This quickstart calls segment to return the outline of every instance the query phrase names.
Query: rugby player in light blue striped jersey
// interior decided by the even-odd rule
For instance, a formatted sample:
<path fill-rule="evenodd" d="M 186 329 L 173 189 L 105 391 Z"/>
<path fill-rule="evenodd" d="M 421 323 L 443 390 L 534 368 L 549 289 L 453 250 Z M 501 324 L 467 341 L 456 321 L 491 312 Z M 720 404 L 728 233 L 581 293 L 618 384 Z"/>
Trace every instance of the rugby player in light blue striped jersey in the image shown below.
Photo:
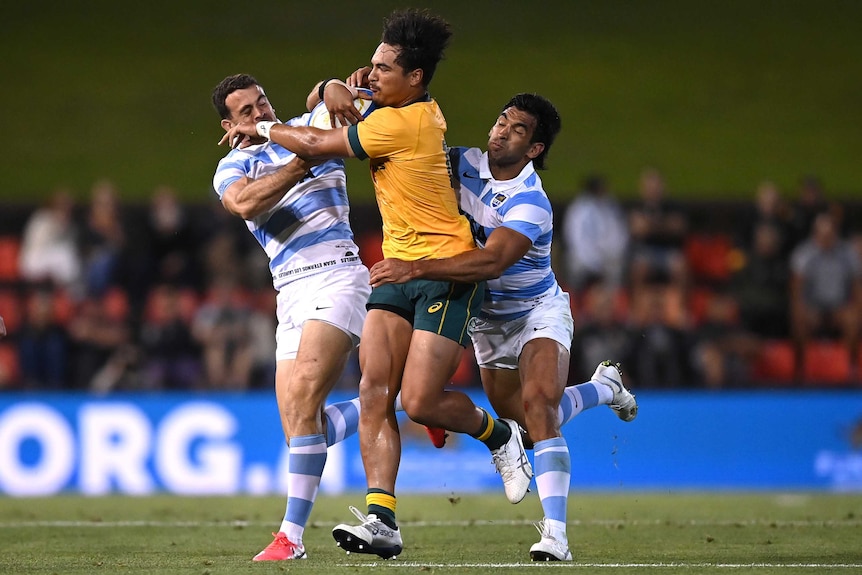
<path fill-rule="evenodd" d="M 248 228 L 266 252 L 277 297 L 276 397 L 284 434 L 289 447 L 288 496 L 284 518 L 272 542 L 253 558 L 257 561 L 306 559 L 303 535 L 319 486 L 326 460 L 327 447 L 358 431 L 359 399 L 326 406 L 324 402 L 343 371 L 351 351 L 357 346 L 366 314 L 365 305 L 370 291 L 368 270 L 361 262 L 349 221 L 349 209 L 343 159 L 309 163 L 263 135 L 247 136 L 219 162 L 212 184 L 226 210 L 244 219 Z M 213 91 L 212 100 L 226 132 L 239 123 L 252 123 L 270 127 L 279 121 L 264 91 L 255 78 L 244 73 L 225 78 Z M 308 125 L 312 111 L 285 122 L 290 125 Z M 317 86 L 306 102 L 316 103 Z"/>
<path fill-rule="evenodd" d="M 570 454 L 559 427 L 585 409 L 602 404 L 610 405 L 622 420 L 629 421 L 636 416 L 637 404 L 623 384 L 618 366 L 605 362 L 599 365 L 590 382 L 567 388 L 570 348 L 574 329 L 568 294 L 559 287 L 551 266 L 552 208 L 536 169 L 543 169 L 545 158 L 561 126 L 559 115 L 549 100 L 534 94 L 517 94 L 505 106 L 490 131 L 486 153 L 477 148 L 451 148 L 449 155 L 460 206 L 470 221 L 478 248 L 450 258 L 404 262 L 394 259 L 385 259 L 371 267 L 372 286 L 421 278 L 460 281 L 488 280 L 482 311 L 469 328 L 485 391 L 498 416 L 515 420 L 525 428 L 534 445 L 536 486 L 545 516 L 537 525 L 542 539 L 530 548 L 533 561 L 571 561 L 566 530 L 566 509 L 571 470 Z"/>

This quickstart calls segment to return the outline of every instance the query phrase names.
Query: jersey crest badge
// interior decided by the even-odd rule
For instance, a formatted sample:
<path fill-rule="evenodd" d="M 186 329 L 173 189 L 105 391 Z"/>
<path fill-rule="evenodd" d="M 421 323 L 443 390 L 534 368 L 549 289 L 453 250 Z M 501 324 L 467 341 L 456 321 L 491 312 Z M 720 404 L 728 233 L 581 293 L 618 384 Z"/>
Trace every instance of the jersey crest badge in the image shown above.
<path fill-rule="evenodd" d="M 507 195 L 498 192 L 494 194 L 492 198 L 489 206 L 495 209 L 501 206 L 508 199 Z"/>

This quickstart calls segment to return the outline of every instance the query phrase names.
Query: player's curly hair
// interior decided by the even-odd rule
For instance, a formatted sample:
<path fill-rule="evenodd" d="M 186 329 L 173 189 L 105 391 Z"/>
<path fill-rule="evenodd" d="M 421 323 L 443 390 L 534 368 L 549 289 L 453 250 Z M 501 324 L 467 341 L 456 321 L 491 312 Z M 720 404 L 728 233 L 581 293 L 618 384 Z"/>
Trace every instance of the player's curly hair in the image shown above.
<path fill-rule="evenodd" d="M 538 121 L 530 143 L 540 142 L 544 143 L 544 150 L 532 161 L 536 170 L 545 169 L 545 159 L 557 135 L 561 129 L 561 120 L 558 112 L 554 105 L 545 97 L 532 93 L 521 93 L 512 97 L 503 107 L 501 111 L 514 107 L 533 116 Z"/>
<path fill-rule="evenodd" d="M 425 9 L 409 8 L 395 11 L 385 18 L 381 42 L 401 48 L 395 62 L 408 72 L 418 69 L 423 69 L 423 85 L 427 87 L 434 75 L 437 65 L 443 58 L 445 50 L 452 35 L 451 27 L 447 21 Z"/>
<path fill-rule="evenodd" d="M 228 95 L 235 91 L 254 86 L 260 85 L 256 79 L 252 76 L 247 74 L 235 74 L 225 78 L 213 89 L 212 96 L 212 102 L 214 107 L 222 119 L 228 119 L 230 116 L 230 112 L 225 102 Z"/>

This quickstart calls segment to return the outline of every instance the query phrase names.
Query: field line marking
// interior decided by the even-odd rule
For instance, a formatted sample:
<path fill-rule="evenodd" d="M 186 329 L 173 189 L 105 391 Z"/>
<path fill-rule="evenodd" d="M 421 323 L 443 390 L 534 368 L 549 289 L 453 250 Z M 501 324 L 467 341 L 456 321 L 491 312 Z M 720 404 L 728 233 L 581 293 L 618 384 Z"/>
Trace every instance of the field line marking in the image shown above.
<path fill-rule="evenodd" d="M 862 527 L 862 519 L 846 520 L 791 520 L 785 521 L 763 520 L 727 520 L 709 521 L 691 520 L 677 521 L 655 520 L 646 521 L 632 520 L 571 520 L 566 523 L 570 526 L 604 526 L 608 527 L 625 526 L 650 526 L 661 525 L 665 526 L 708 527 L 759 526 L 782 527 L 838 527 L 857 528 Z M 40 527 L 44 528 L 89 527 L 109 527 L 113 528 L 130 527 L 162 527 L 166 528 L 211 527 L 245 527 L 272 526 L 274 522 L 236 520 L 224 521 L 190 521 L 116 520 L 112 521 L 96 520 L 22 520 L 20 521 L 0 521 L 0 528 Z M 508 526 L 527 526 L 535 524 L 533 520 L 521 519 L 517 520 L 458 520 L 436 521 L 411 521 L 399 522 L 400 526 L 410 528 L 433 527 Z M 327 521 L 311 521 L 307 526 L 321 528 L 333 527 L 338 523 Z"/>
<path fill-rule="evenodd" d="M 338 567 L 355 567 L 378 568 L 382 567 L 440 569 L 453 568 L 457 569 L 468 568 L 509 568 L 522 569 L 526 567 L 546 568 L 555 566 L 568 569 L 624 568 L 633 569 L 702 569 L 706 568 L 719 569 L 760 569 L 793 568 L 823 569 L 827 568 L 846 569 L 862 569 L 862 564 L 788 563 L 749 563 L 745 564 L 723 563 L 706 563 L 702 562 L 690 563 L 681 562 L 667 563 L 593 563 L 559 562 L 492 563 L 471 563 L 451 564 L 403 562 L 396 559 L 383 562 L 378 561 L 370 563 L 339 563 Z"/>

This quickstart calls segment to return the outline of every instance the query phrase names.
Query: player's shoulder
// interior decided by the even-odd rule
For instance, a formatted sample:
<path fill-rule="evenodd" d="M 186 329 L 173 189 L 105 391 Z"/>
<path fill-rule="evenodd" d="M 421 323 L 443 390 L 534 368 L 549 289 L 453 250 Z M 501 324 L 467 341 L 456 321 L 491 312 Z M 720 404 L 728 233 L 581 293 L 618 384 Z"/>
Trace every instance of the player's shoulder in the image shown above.
<path fill-rule="evenodd" d="M 449 146 L 450 154 L 467 158 L 476 164 L 484 153 L 479 147 L 457 146 Z"/>
<path fill-rule="evenodd" d="M 479 170 L 481 160 L 484 153 L 481 149 L 476 147 L 453 146 L 448 149 L 449 156 L 453 163 L 457 165 L 462 166 L 466 169 L 472 169 L 474 172 Z"/>
<path fill-rule="evenodd" d="M 551 202 L 546 192 L 543 187 L 541 179 L 536 172 L 533 172 L 516 184 L 509 188 L 507 192 L 509 196 L 513 198 L 517 204 L 530 205 L 542 208 L 548 211 L 552 210 Z"/>

